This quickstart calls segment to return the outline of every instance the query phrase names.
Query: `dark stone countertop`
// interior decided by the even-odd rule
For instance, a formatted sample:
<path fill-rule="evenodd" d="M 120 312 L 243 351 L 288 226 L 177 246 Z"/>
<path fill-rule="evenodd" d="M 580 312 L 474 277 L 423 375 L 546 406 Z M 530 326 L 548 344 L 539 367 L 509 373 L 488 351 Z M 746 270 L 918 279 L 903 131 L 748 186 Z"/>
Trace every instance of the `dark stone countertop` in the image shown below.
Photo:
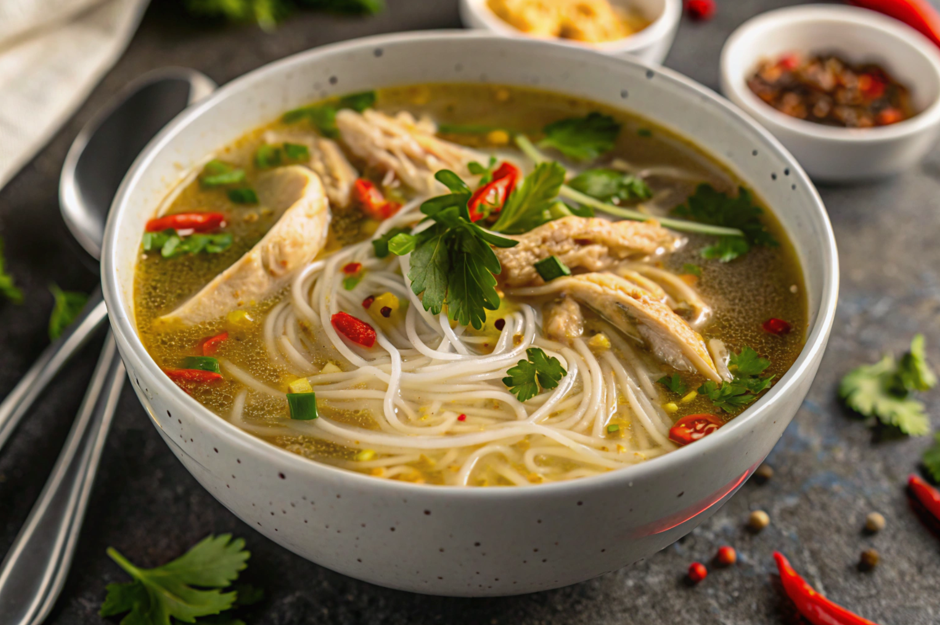
<path fill-rule="evenodd" d="M 246 619 L 253 625 L 312 623 L 390 625 L 454 624 L 559 625 L 633 623 L 690 623 L 734 625 L 799 622 L 773 574 L 772 550 L 781 549 L 819 590 L 882 625 L 916 625 L 940 622 L 940 541 L 923 527 L 909 509 L 902 484 L 928 443 L 926 439 L 880 440 L 838 405 L 835 395 L 837 380 L 850 367 L 876 359 L 882 350 L 902 350 L 916 331 L 925 332 L 934 361 L 940 363 L 940 213 L 934 209 L 940 188 L 940 149 L 921 165 L 892 180 L 866 186 L 821 188 L 839 243 L 842 267 L 840 307 L 829 348 L 809 397 L 769 459 L 777 474 L 767 485 L 746 484 L 728 504 L 693 534 L 640 564 L 573 587 L 522 597 L 476 600 L 427 597 L 383 589 L 350 579 L 309 563 L 268 541 L 230 514 L 194 481 L 160 440 L 131 391 L 126 388 L 104 455 L 71 573 L 49 623 L 72 625 L 104 622 L 97 614 L 107 583 L 126 579 L 104 552 L 111 544 L 142 565 L 155 565 L 176 556 L 208 533 L 232 532 L 246 538 L 253 555 L 243 578 L 264 587 L 268 597 Z M 368 20 L 301 12 L 270 35 L 252 26 L 221 28 L 188 19 L 175 1 L 154 0 L 130 48 L 78 113 L 0 194 L 0 232 L 5 240 L 9 268 L 27 293 L 24 306 L 0 305 L 0 394 L 8 391 L 47 343 L 46 322 L 52 303 L 46 284 L 90 291 L 97 280 L 89 262 L 69 237 L 57 210 L 57 181 L 66 150 L 82 125 L 119 88 L 148 69 L 169 65 L 191 66 L 223 83 L 272 60 L 325 43 L 388 31 L 459 27 L 455 0 L 391 0 L 388 12 Z M 0 552 L 6 552 L 47 478 L 81 398 L 98 350 L 92 346 L 54 384 L 0 455 Z M 683 23 L 667 65 L 717 89 L 719 52 L 726 36 L 746 18 L 787 3 L 783 0 L 720 0 L 717 18 L 705 24 Z M 731 570 L 713 570 L 705 582 L 691 589 L 682 579 L 691 560 L 708 561 L 721 543 L 737 547 L 740 563 Z M 753 508 L 768 510 L 773 524 L 757 537 L 743 531 L 746 517 Z M 887 517 L 887 530 L 871 538 L 860 533 L 864 516 L 875 509 Z M 883 562 L 873 573 L 861 574 L 854 568 L 861 550 L 877 547 Z"/>

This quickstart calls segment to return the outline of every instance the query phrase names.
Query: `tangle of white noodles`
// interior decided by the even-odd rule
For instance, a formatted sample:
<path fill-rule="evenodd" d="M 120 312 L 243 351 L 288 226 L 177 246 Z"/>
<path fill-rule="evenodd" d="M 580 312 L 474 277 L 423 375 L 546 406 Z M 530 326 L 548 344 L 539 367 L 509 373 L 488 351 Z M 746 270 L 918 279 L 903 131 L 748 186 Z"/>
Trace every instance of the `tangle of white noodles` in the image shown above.
<path fill-rule="evenodd" d="M 351 449 L 376 452 L 358 455 L 362 460 L 324 458 L 339 466 L 394 479 L 419 480 L 430 470 L 447 484 L 462 485 L 500 483 L 521 485 L 578 478 L 638 463 L 675 448 L 667 436 L 669 422 L 654 382 L 660 374 L 647 366 L 623 337 L 609 331 L 614 350 L 595 354 L 581 337 L 564 346 L 540 335 L 538 310 L 522 302 L 503 315 L 505 324 L 498 334 L 484 335 L 462 327 L 453 327 L 446 316 L 426 312 L 404 277 L 410 271 L 409 256 L 377 258 L 370 240 L 341 249 L 329 257 L 311 263 L 294 277 L 289 295 L 270 310 L 263 326 L 265 350 L 273 363 L 295 376 L 307 378 L 317 394 L 322 416 L 311 421 L 256 419 L 245 416 L 253 400 L 284 395 L 228 360 L 220 360 L 225 373 L 246 387 L 236 396 L 230 419 L 240 427 L 264 436 L 310 437 Z M 522 403 L 501 380 L 532 346 L 559 360 L 567 372 L 557 387 Z M 377 332 L 376 345 L 369 350 L 343 339 L 329 321 L 340 310 L 370 322 Z M 389 291 L 408 304 L 397 324 L 375 322 L 360 306 L 363 298 Z M 381 224 L 374 237 L 417 221 L 418 199 Z M 363 264 L 362 280 L 351 290 L 344 289 L 342 267 L 351 261 Z M 359 427 L 341 419 L 342 411 L 368 412 L 376 426 L 372 428 Z M 319 374 L 326 346 L 343 372 Z M 607 429 L 616 420 L 622 438 L 611 437 Z M 658 276 L 647 274 L 646 278 L 661 285 Z"/>

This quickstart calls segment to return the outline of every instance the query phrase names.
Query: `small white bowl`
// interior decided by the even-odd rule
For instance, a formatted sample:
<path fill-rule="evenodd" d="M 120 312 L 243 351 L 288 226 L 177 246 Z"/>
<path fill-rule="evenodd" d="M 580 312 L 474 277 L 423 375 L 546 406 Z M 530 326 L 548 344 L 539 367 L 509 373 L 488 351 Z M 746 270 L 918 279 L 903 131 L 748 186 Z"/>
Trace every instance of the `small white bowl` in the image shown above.
<path fill-rule="evenodd" d="M 816 5 L 770 11 L 746 22 L 733 33 L 724 46 L 721 58 L 721 88 L 726 96 L 754 117 L 781 141 L 815 180 L 837 182 L 869 180 L 899 173 L 917 164 L 935 144 L 940 126 L 940 51 L 924 36 L 900 22 L 865 9 L 831 5 Z M 761 100 L 749 89 L 746 82 L 761 60 L 778 57 L 789 52 L 831 52 L 855 62 L 875 62 L 881 65 L 896 79 L 910 88 L 915 108 L 920 112 L 910 119 L 888 126 L 863 129 L 837 128 L 796 119 L 778 111 Z"/>
<path fill-rule="evenodd" d="M 682 14 L 682 0 L 612 0 L 612 4 L 630 8 L 637 11 L 650 20 L 649 26 L 636 34 L 619 40 L 597 44 L 593 44 L 553 38 L 548 40 L 564 45 L 593 49 L 606 54 L 621 56 L 629 55 L 657 65 L 662 63 L 669 51 L 674 40 Z M 494 14 L 487 6 L 487 0 L 460 0 L 460 13 L 462 21 L 466 27 L 486 30 L 496 34 L 512 37 L 531 37 L 508 24 Z"/>

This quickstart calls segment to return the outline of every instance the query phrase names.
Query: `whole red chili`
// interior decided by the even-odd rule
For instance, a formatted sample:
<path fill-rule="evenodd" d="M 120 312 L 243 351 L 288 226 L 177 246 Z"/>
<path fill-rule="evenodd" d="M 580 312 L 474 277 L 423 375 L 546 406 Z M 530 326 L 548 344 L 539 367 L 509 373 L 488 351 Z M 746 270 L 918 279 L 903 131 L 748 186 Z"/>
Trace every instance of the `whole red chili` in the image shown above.
<path fill-rule="evenodd" d="M 940 491 L 929 485 L 926 481 L 915 475 L 910 475 L 908 481 L 908 487 L 911 494 L 924 508 L 924 509 L 940 523 Z"/>
<path fill-rule="evenodd" d="M 940 18 L 928 0 L 848 0 L 850 4 L 882 13 L 903 22 L 926 36 L 940 47 Z"/>
<path fill-rule="evenodd" d="M 196 232 L 205 232 L 217 229 L 225 223 L 225 215 L 217 212 L 204 212 L 202 213 L 179 213 L 149 220 L 144 228 L 148 232 L 158 232 L 169 229 L 180 230 L 192 230 Z"/>
<path fill-rule="evenodd" d="M 477 189 L 471 196 L 468 202 L 468 208 L 471 221 L 475 222 L 482 218 L 500 212 L 505 203 L 517 184 L 520 174 L 518 168 L 508 162 L 504 162 L 493 172 L 491 181 Z"/>
<path fill-rule="evenodd" d="M 203 356 L 212 356 L 216 353 L 223 343 L 228 337 L 228 332 L 223 332 L 219 334 L 205 339 L 200 343 L 200 350 Z"/>
<path fill-rule="evenodd" d="M 359 177 L 354 183 L 353 188 L 353 194 L 355 199 L 365 214 L 370 217 L 377 220 L 383 220 L 395 214 L 402 207 L 398 203 L 387 201 L 381 191 L 370 181 Z"/>
<path fill-rule="evenodd" d="M 197 369 L 164 369 L 164 373 L 172 380 L 177 383 L 209 383 L 219 381 L 223 379 L 222 375 L 214 372 Z"/>
<path fill-rule="evenodd" d="M 736 558 L 737 558 L 735 549 L 727 545 L 719 548 L 714 560 L 721 566 L 730 566 L 736 563 Z"/>
<path fill-rule="evenodd" d="M 770 318 L 762 324 L 763 330 L 768 333 L 779 336 L 787 334 L 791 331 L 792 325 L 786 321 L 776 318 Z"/>
<path fill-rule="evenodd" d="M 719 417 L 709 414 L 696 414 L 684 417 L 678 421 L 669 431 L 669 439 L 679 445 L 686 445 L 692 442 L 699 440 L 715 431 L 723 425 L 724 421 Z"/>
<path fill-rule="evenodd" d="M 344 312 L 338 312 L 331 317 L 331 323 L 336 330 L 352 342 L 362 346 L 370 348 L 374 346 L 377 336 L 375 331 L 372 326 Z"/>
<path fill-rule="evenodd" d="M 871 621 L 863 618 L 828 600 L 812 588 L 791 566 L 785 557 L 780 552 L 774 552 L 774 556 L 785 592 L 795 604 L 799 612 L 814 625 L 876 625 Z"/>
<path fill-rule="evenodd" d="M 692 582 L 697 584 L 706 578 L 708 573 L 706 567 L 702 564 L 698 562 L 694 562 L 689 566 L 688 573 L 688 577 Z"/>
<path fill-rule="evenodd" d="M 685 7 L 687 13 L 691 19 L 698 21 L 704 21 L 709 20 L 715 15 L 716 9 L 716 5 L 715 0 L 686 0 Z"/>
<path fill-rule="evenodd" d="M 356 274 L 360 271 L 362 267 L 361 263 L 356 262 L 352 262 L 342 266 L 342 272 L 348 275 L 352 275 Z"/>

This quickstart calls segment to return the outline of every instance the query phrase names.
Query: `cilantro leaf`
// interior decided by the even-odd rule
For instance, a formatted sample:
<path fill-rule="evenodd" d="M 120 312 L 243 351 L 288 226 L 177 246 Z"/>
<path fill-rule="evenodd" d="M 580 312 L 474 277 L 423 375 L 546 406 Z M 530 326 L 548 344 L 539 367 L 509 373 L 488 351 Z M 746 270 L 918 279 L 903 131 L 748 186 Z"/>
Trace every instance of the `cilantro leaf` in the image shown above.
<path fill-rule="evenodd" d="M 3 255 L 3 251 L 4 245 L 2 239 L 0 239 L 0 291 L 8 300 L 20 305 L 23 301 L 23 295 L 21 289 L 15 286 L 14 279 L 5 269 L 5 259 Z"/>
<path fill-rule="evenodd" d="M 281 117 L 284 123 L 292 124 L 307 119 L 324 137 L 333 138 L 339 136 L 335 121 L 337 112 L 342 109 L 351 109 L 357 112 L 361 112 L 373 106 L 376 100 L 376 93 L 372 91 L 350 94 L 332 102 L 318 104 L 302 107 L 288 111 Z"/>
<path fill-rule="evenodd" d="M 661 384 L 674 393 L 681 395 L 685 395 L 689 388 L 679 374 L 675 373 L 670 376 L 664 376 L 657 381 L 660 385 Z"/>
<path fill-rule="evenodd" d="M 766 359 L 760 358 L 756 351 L 746 345 L 739 354 L 730 353 L 729 368 L 736 376 L 757 376 L 764 372 L 770 365 L 770 361 Z"/>
<path fill-rule="evenodd" d="M 67 327 L 72 324 L 87 302 L 88 296 L 81 292 L 63 291 L 54 283 L 49 285 L 49 289 L 54 298 L 54 306 L 49 320 L 48 331 L 51 341 L 59 338 Z"/>
<path fill-rule="evenodd" d="M 724 381 L 720 384 L 710 380 L 706 381 L 698 388 L 697 392 L 706 397 L 718 408 L 729 413 L 735 412 L 756 400 L 759 394 L 770 387 L 775 376 L 759 377 L 770 365 L 770 361 L 762 358 L 752 348 L 745 346 L 740 353 L 730 353 L 729 369 L 735 377 L 730 381 Z"/>
<path fill-rule="evenodd" d="M 897 377 L 897 365 L 892 355 L 886 355 L 876 364 L 859 366 L 844 376 L 840 384 L 839 393 L 848 407 L 865 417 L 869 417 L 871 422 L 876 418 L 885 425 L 897 427 L 906 434 L 914 436 L 926 435 L 931 427 L 923 403 L 910 397 L 909 393 L 898 390 Z"/>
<path fill-rule="evenodd" d="M 934 435 L 934 444 L 926 450 L 922 457 L 922 461 L 929 475 L 934 482 L 940 482 L 940 431 Z"/>
<path fill-rule="evenodd" d="M 900 387 L 907 391 L 927 391 L 934 387 L 938 381 L 936 375 L 926 361 L 925 346 L 925 340 L 923 334 L 918 334 L 912 339 L 911 348 L 901 359 L 898 365 L 897 380 Z"/>
<path fill-rule="evenodd" d="M 185 0 L 184 4 L 188 11 L 194 15 L 225 19 L 233 22 L 254 21 L 265 30 L 273 30 L 278 22 L 288 17 L 298 4 L 308 8 L 347 13 L 376 14 L 384 8 L 384 0 L 302 0 L 298 3 L 291 0 Z"/>
<path fill-rule="evenodd" d="M 586 117 L 562 119 L 547 125 L 543 130 L 545 137 L 538 146 L 555 148 L 567 157 L 581 161 L 594 159 L 603 154 L 612 150 L 621 127 L 612 117 L 596 112 L 591 112 Z"/>
<path fill-rule="evenodd" d="M 603 202 L 609 203 L 613 200 L 620 202 L 652 198 L 652 191 L 642 178 L 611 169 L 590 169 L 581 173 L 569 181 L 567 185 L 574 189 Z"/>
<path fill-rule="evenodd" d="M 755 205 L 750 192 L 743 187 L 739 187 L 737 196 L 733 197 L 718 191 L 708 184 L 703 183 L 697 187 L 695 193 L 687 199 L 687 203 L 674 208 L 672 214 L 706 224 L 740 229 L 745 237 L 720 237 L 718 242 L 705 248 L 701 253 L 704 258 L 728 262 L 746 253 L 754 246 L 777 247 L 779 244 L 761 222 L 762 209 Z"/>
<path fill-rule="evenodd" d="M 503 382 L 516 397 L 519 401 L 524 402 L 534 397 L 542 390 L 556 388 L 561 378 L 567 375 L 567 371 L 562 367 L 560 361 L 554 357 L 548 357 L 541 348 L 530 348 L 526 350 L 527 360 L 521 360 L 513 367 L 507 370 L 508 376 L 503 378 Z"/>
<path fill-rule="evenodd" d="M 556 162 L 539 163 L 535 168 L 510 195 L 492 227 L 492 231 L 510 234 L 520 234 L 526 232 L 555 218 L 551 211 L 565 178 L 565 169 Z"/>
<path fill-rule="evenodd" d="M 162 566 L 151 569 L 137 568 L 112 547 L 108 549 L 109 556 L 133 578 L 133 582 L 122 584 L 110 584 L 107 588 L 108 594 L 99 612 L 100 616 L 111 616 L 128 612 L 122 623 L 126 625 L 171 625 L 171 618 L 186 623 L 194 623 L 196 618 L 220 613 L 232 607 L 236 599 L 236 592 L 224 593 L 220 590 L 228 587 L 245 567 L 250 554 L 244 548 L 244 540 L 232 539 L 230 534 L 217 536 L 210 536 L 201 541 L 182 556 Z M 199 591 L 196 587 L 209 589 Z"/>

